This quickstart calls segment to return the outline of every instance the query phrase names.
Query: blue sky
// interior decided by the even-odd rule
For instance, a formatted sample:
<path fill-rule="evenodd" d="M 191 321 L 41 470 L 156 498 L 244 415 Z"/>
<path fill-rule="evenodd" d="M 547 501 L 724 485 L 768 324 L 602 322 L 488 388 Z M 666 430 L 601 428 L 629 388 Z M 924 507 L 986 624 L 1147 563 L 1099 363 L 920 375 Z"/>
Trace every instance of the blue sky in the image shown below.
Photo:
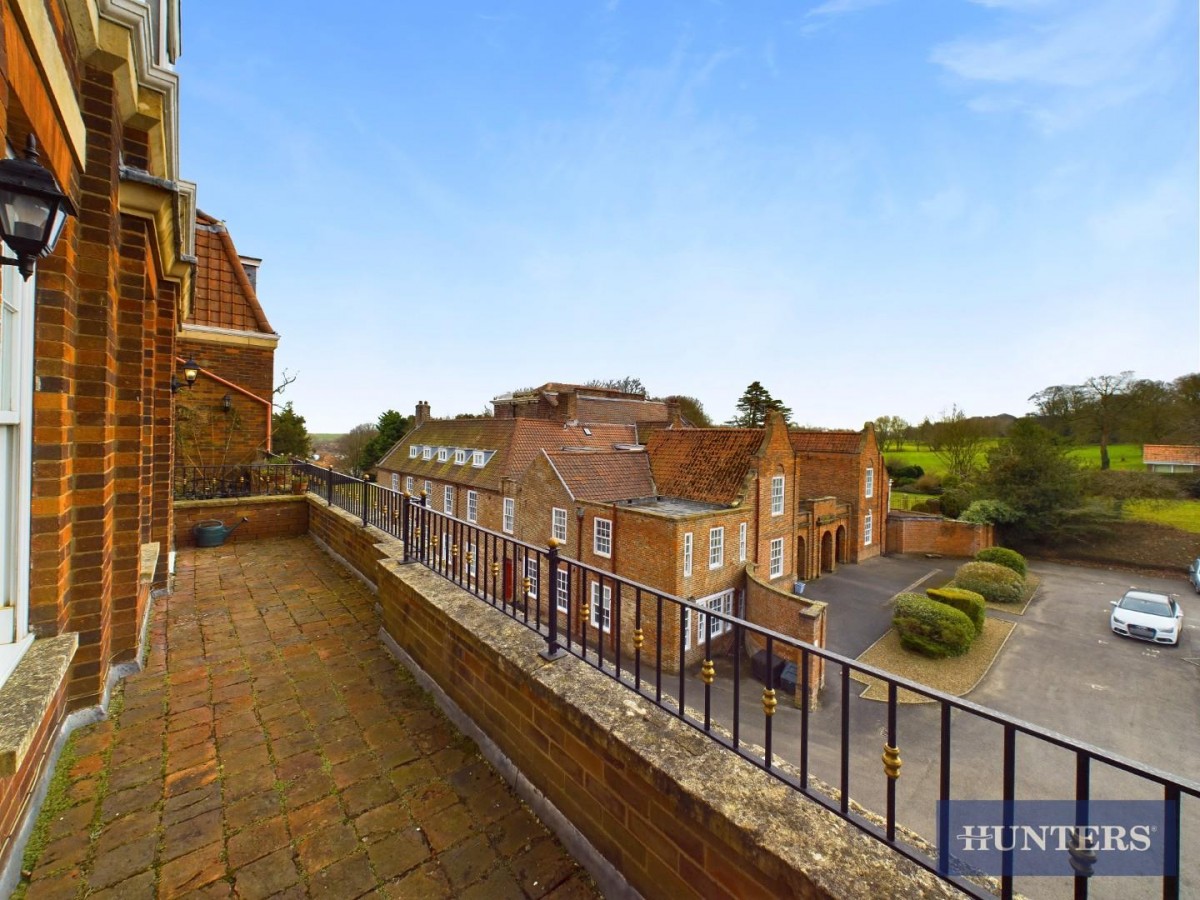
<path fill-rule="evenodd" d="M 438 415 L 477 411 L 503 390 L 548 382 L 638 375 L 653 394 L 694 394 L 717 421 L 728 418 L 746 385 L 758 379 L 806 425 L 852 428 L 885 413 L 918 421 L 957 404 L 969 414 L 1024 413 L 1035 390 L 1127 369 L 1162 380 L 1200 369 L 1196 3 L 1186 0 L 947 0 L 477 2 L 341 4 L 273 4 L 198 0 L 185 4 L 182 74 L 182 175 L 198 182 L 200 208 L 226 221 L 241 252 L 263 257 L 258 294 L 281 339 L 276 366 L 299 376 L 285 393 L 314 431 L 341 431 L 424 398 Z"/>

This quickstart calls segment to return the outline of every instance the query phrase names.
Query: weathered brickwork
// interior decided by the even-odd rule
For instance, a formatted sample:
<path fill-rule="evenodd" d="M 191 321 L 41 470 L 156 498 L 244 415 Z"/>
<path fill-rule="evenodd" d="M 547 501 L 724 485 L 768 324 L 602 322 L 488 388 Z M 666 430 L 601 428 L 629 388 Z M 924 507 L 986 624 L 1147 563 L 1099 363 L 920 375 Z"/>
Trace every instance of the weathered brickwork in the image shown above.
<path fill-rule="evenodd" d="M 520 772 L 639 892 L 647 896 L 727 898 L 738 897 L 949 897 L 953 891 L 860 832 L 842 827 L 834 816 L 813 802 L 801 801 L 774 779 L 649 704 L 630 716 L 631 694 L 616 693 L 611 680 L 570 656 L 548 666 L 536 655 L 545 645 L 540 637 L 420 567 L 399 565 L 375 532 L 340 511 L 314 501 L 312 528 L 334 539 L 329 545 L 343 558 L 365 561 L 364 575 L 377 586 L 386 631 Z M 779 834 L 795 833 L 795 840 L 778 840 Z"/>
<path fill-rule="evenodd" d="M 228 527 L 238 526 L 227 538 L 228 543 L 268 538 L 298 536 L 309 531 L 309 504 L 305 495 L 292 496 L 273 496 L 215 500 L 179 501 L 175 503 L 175 516 L 176 528 L 174 538 L 176 548 L 195 546 L 194 525 L 204 521 L 219 521 Z M 243 518 L 248 520 L 239 525 Z"/>
<path fill-rule="evenodd" d="M 179 464 L 193 466 L 237 466 L 254 462 L 266 452 L 274 382 L 274 349 L 234 345 L 183 338 L 178 341 L 177 352 L 181 359 L 193 359 L 204 369 L 192 389 L 183 388 L 176 395 Z M 224 396 L 229 396 L 231 408 L 227 411 L 222 404 Z M 249 392 L 253 397 L 242 393 L 237 387 Z M 215 376 L 230 384 L 223 383 L 210 376 Z"/>
<path fill-rule="evenodd" d="M 29 629 L 37 639 L 74 633 L 79 641 L 56 698 L 41 709 L 36 741 L 14 776 L 0 780 L 0 866 L 64 714 L 99 702 L 113 666 L 134 659 L 152 589 L 167 584 L 166 560 L 171 543 L 172 396 L 169 388 L 182 300 L 190 294 L 191 266 L 186 260 L 193 187 L 177 180 L 174 74 L 133 51 L 158 42 L 149 4 L 129 7 L 119 23 L 93 2 L 28 4 L 0 0 L 0 121 L 6 141 L 17 149 L 36 136 L 42 160 L 71 198 L 79 214 L 68 220 L 54 253 L 38 261 L 34 295 L 34 379 L 31 423 L 30 582 L 28 597 Z"/>
<path fill-rule="evenodd" d="M 892 553 L 932 553 L 954 557 L 973 557 L 978 551 L 995 545 L 994 527 L 990 525 L 979 525 L 917 514 L 896 512 L 888 520 L 888 546 Z"/>

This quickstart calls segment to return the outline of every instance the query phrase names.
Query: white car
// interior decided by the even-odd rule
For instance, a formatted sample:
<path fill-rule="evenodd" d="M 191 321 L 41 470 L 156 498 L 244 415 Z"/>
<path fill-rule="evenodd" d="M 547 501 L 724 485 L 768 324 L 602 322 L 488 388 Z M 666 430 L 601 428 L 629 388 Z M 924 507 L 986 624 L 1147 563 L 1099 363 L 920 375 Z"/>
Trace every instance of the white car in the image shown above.
<path fill-rule="evenodd" d="M 1175 599 L 1165 594 L 1131 589 L 1119 601 L 1112 601 L 1113 608 L 1110 618 L 1110 626 L 1114 633 L 1159 643 L 1174 645 L 1178 643 L 1183 624 L 1183 611 Z"/>
<path fill-rule="evenodd" d="M 1200 594 L 1200 557 L 1193 560 L 1189 566 L 1188 573 L 1189 581 L 1196 592 Z"/>

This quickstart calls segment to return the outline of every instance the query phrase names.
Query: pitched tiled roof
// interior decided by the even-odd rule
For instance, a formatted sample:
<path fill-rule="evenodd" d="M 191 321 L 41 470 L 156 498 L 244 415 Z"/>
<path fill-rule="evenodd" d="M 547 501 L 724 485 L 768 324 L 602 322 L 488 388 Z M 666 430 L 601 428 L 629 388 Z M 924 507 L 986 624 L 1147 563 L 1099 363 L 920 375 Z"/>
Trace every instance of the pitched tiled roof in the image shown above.
<path fill-rule="evenodd" d="M 575 499 L 602 502 L 647 498 L 655 496 L 655 490 L 651 475 L 648 457 L 644 451 L 545 451 L 547 458 Z"/>
<path fill-rule="evenodd" d="M 519 477 L 540 451 L 577 447 L 610 450 L 617 444 L 635 441 L 635 429 L 631 426 L 597 424 L 586 426 L 534 419 L 481 419 L 432 419 L 410 431 L 379 463 L 379 468 L 413 475 L 417 477 L 450 482 L 499 491 L 502 479 Z M 413 445 L 489 451 L 494 453 L 483 468 L 474 468 L 470 454 L 465 464 L 456 464 L 454 452 L 449 452 L 447 461 L 439 463 L 435 449 L 432 459 L 410 458 L 408 449 Z"/>
<path fill-rule="evenodd" d="M 580 392 L 577 402 L 577 416 L 580 421 L 600 423 L 606 422 L 623 423 L 644 421 L 669 422 L 669 413 L 665 402 L 659 401 L 592 397 Z"/>
<path fill-rule="evenodd" d="M 240 331 L 268 334 L 275 334 L 257 299 L 255 290 L 248 277 L 227 229 L 222 222 L 203 212 L 197 210 L 196 245 L 197 264 L 193 305 L 185 324 L 222 328 Z"/>
<path fill-rule="evenodd" d="M 654 481 L 660 495 L 728 505 L 738 498 L 753 456 L 762 444 L 764 437 L 763 429 L 712 428 L 708 429 L 677 429 L 657 430 L 649 435 L 646 445 Z"/>
<path fill-rule="evenodd" d="M 1190 445 L 1152 445 L 1146 444 L 1143 449 L 1143 462 L 1147 464 L 1165 464 L 1200 465 L 1200 446 Z"/>
<path fill-rule="evenodd" d="M 821 431 L 789 430 L 789 438 L 794 450 L 798 452 L 839 453 L 858 453 L 863 449 L 864 436 L 862 431 Z"/>

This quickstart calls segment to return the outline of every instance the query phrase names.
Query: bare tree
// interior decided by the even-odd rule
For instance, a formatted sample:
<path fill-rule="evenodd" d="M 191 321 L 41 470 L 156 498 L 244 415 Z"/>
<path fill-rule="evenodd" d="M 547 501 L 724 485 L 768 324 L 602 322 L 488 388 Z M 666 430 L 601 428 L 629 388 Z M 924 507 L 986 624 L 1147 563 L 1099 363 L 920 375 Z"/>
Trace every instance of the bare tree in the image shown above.
<path fill-rule="evenodd" d="M 881 449 L 886 450 L 889 446 L 898 451 L 902 449 L 907 433 L 911 426 L 906 420 L 897 416 L 881 416 L 872 423 Z"/>
<path fill-rule="evenodd" d="M 1082 413 L 1090 419 L 1099 435 L 1100 453 L 1100 469 L 1107 470 L 1110 466 L 1108 447 L 1113 434 L 1133 401 L 1130 389 L 1134 379 L 1134 372 L 1126 370 L 1117 375 L 1092 376 L 1079 386 L 1085 402 L 1082 408 Z"/>
<path fill-rule="evenodd" d="M 980 456 L 987 442 L 985 430 L 977 419 L 967 417 L 955 404 L 940 420 L 933 424 L 931 442 L 934 451 L 946 466 L 949 473 L 963 480 L 969 480 L 977 468 Z"/>
<path fill-rule="evenodd" d="M 340 465 L 350 470 L 351 474 L 358 475 L 362 470 L 362 463 L 365 450 L 378 433 L 378 426 L 374 423 L 363 423 L 356 426 L 338 440 L 337 453 Z"/>

